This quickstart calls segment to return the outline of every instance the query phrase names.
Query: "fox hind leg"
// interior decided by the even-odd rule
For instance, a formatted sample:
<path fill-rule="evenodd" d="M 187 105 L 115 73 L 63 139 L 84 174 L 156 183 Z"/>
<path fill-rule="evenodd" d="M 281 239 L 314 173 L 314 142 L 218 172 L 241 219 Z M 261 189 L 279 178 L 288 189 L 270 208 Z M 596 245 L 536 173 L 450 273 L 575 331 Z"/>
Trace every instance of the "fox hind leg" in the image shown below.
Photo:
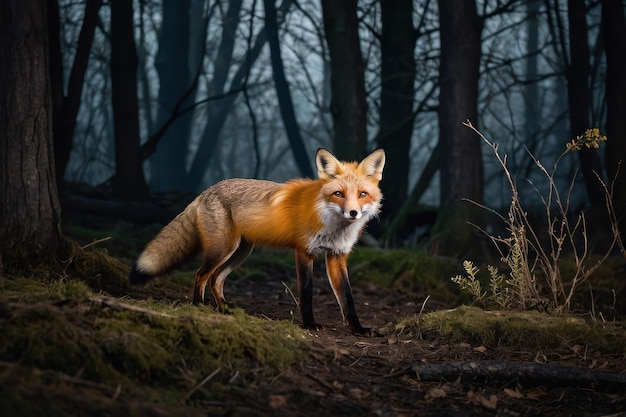
<path fill-rule="evenodd" d="M 217 305 L 222 312 L 226 311 L 227 306 L 223 291 L 224 282 L 229 273 L 239 266 L 242 262 L 246 260 L 254 248 L 254 244 L 242 237 L 238 246 L 228 259 L 214 271 L 211 277 L 211 289 Z"/>
<path fill-rule="evenodd" d="M 194 282 L 193 297 L 193 304 L 205 304 L 205 297 L 204 299 L 206 285 L 210 277 L 215 269 L 215 260 L 205 256 L 202 264 L 196 273 Z"/>
<path fill-rule="evenodd" d="M 213 277 L 216 272 L 220 270 L 220 267 L 226 263 L 237 250 L 240 244 L 240 240 L 236 239 L 230 247 L 225 247 L 224 242 L 214 241 L 205 243 L 203 262 L 197 271 L 195 277 L 193 295 L 193 304 L 206 304 L 205 295 L 206 284 L 211 280 L 211 285 L 213 285 Z M 219 306 L 219 300 L 216 300 L 220 309 L 224 306 Z"/>

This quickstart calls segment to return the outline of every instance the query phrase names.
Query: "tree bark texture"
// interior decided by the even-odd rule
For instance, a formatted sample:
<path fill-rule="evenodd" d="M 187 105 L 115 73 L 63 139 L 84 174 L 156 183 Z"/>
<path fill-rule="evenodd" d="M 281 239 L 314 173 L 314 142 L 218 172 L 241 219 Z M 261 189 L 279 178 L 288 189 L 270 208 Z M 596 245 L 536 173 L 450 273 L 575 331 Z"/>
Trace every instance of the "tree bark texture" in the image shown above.
<path fill-rule="evenodd" d="M 111 0 L 111 67 L 112 101 L 115 136 L 115 159 L 116 167 L 113 185 L 114 192 L 118 197 L 126 199 L 138 199 L 145 198 L 148 194 L 148 188 L 143 171 L 140 147 L 139 118 L 139 112 L 137 92 L 137 76 L 138 60 L 135 46 L 132 2 L 124 0 Z"/>
<path fill-rule="evenodd" d="M 613 203 L 616 212 L 616 216 L 620 221 L 619 227 L 622 235 L 622 239 L 626 239 L 626 168 L 623 164 L 626 160 L 626 79 L 624 75 L 626 71 L 626 27 L 623 4 L 622 0 L 602 0 L 602 28 L 607 63 L 606 84 L 605 84 L 607 107 L 606 134 L 607 138 L 605 160 L 608 182 L 615 180 Z"/>
<path fill-rule="evenodd" d="M 0 3 L 0 89 L 0 169 L 0 267 L 2 271 L 2 257 L 5 261 L 5 267 L 9 266 L 7 260 L 18 258 L 25 262 L 31 257 L 35 257 L 40 261 L 53 256 L 60 240 L 59 228 L 61 212 L 56 185 L 53 154 L 51 96 L 48 67 L 48 38 L 45 2 L 27 2 L 20 0 L 5 0 Z"/>
<path fill-rule="evenodd" d="M 367 107 L 364 83 L 364 65 L 361 52 L 358 31 L 357 0 L 322 0 L 322 5 L 325 37 L 329 48 L 331 71 L 331 88 L 332 94 L 330 110 L 333 118 L 334 136 L 334 142 L 333 151 L 340 160 L 359 160 L 367 154 Z"/>
<path fill-rule="evenodd" d="M 385 167 L 385 177 L 392 180 L 382 182 L 381 185 L 385 199 L 382 219 L 389 219 L 397 213 L 407 196 L 410 161 L 410 153 L 414 119 L 413 108 L 416 67 L 414 55 L 416 35 L 413 25 L 413 15 L 412 0 L 396 0 L 380 2 L 382 23 L 381 42 L 381 51 L 382 55 L 381 70 L 380 127 L 376 140 L 378 146 L 385 149 L 388 160 L 394 162 Z"/>
<path fill-rule="evenodd" d="M 483 213 L 471 204 L 461 200 L 468 199 L 482 204 L 483 198 L 483 166 L 480 139 L 469 129 L 461 124 L 468 119 L 475 124 L 477 119 L 478 85 L 481 50 L 481 40 L 482 22 L 477 14 L 475 1 L 439 0 L 441 50 L 439 84 L 440 90 L 439 110 L 438 115 L 442 153 L 440 172 L 441 208 L 433 234 L 438 235 L 437 250 L 450 255 L 457 255 L 477 249 L 472 237 L 475 230 L 468 222 L 481 225 Z"/>
<path fill-rule="evenodd" d="M 283 122 L 293 155 L 302 176 L 313 178 L 314 172 L 297 122 L 289 87 L 285 74 L 280 49 L 277 14 L 273 0 L 264 0 L 265 12 L 265 26 L 267 33 L 271 54 L 271 60 L 273 73 L 273 77 Z"/>

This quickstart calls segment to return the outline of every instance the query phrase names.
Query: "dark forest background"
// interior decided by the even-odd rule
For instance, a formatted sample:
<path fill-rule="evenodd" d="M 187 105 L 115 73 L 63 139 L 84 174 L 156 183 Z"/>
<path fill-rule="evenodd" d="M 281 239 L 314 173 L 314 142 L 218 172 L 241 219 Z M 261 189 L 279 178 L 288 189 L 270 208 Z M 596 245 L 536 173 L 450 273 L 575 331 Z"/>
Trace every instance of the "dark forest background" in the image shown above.
<path fill-rule="evenodd" d="M 566 155 L 555 178 L 566 192 L 572 179 L 576 180 L 570 198 L 573 212 L 606 206 L 605 195 L 595 175 L 614 185 L 613 203 L 619 220 L 626 214 L 626 173 L 618 170 L 626 152 L 626 46 L 625 3 L 621 0 L 466 0 L 322 1 L 109 0 L 26 2 L 10 0 L 0 6 L 2 104 L 1 190 L 5 202 L 0 210 L 4 244 L 14 247 L 50 247 L 64 213 L 61 204 L 86 188 L 100 190 L 92 208 L 106 200 L 126 203 L 151 201 L 164 193 L 181 193 L 181 201 L 226 177 L 254 177 L 282 181 L 298 176 L 314 177 L 313 161 L 316 148 L 325 146 L 342 159 L 359 159 L 375 148 L 385 148 L 387 159 L 382 185 L 385 198 L 381 220 L 369 228 L 382 245 L 395 246 L 425 243 L 436 253 L 462 256 L 475 249 L 476 228 L 470 222 L 489 228 L 485 212 L 464 201 L 468 199 L 505 211 L 512 195 L 500 166 L 476 133 L 461 124 L 468 119 L 486 136 L 498 144 L 520 186 L 521 198 L 541 208 L 536 192 L 523 180 L 541 181 L 529 152 L 549 168 L 573 138 L 596 126 L 608 139 L 606 146 Z M 432 233 L 423 236 L 425 223 Z"/>

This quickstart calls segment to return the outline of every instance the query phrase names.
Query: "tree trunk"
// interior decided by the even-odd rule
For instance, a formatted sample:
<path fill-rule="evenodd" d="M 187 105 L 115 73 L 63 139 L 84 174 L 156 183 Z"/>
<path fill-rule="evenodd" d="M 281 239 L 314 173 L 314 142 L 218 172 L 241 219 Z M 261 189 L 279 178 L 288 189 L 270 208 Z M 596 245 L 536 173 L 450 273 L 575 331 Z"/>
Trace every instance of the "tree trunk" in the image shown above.
<path fill-rule="evenodd" d="M 478 248 L 473 237 L 476 229 L 467 222 L 482 225 L 484 213 L 472 204 L 461 200 L 468 199 L 482 204 L 483 199 L 483 167 L 481 149 L 479 139 L 471 130 L 463 126 L 462 122 L 468 119 L 476 124 L 481 43 L 482 20 L 477 15 L 475 1 L 439 0 L 441 54 L 439 82 L 440 88 L 439 110 L 438 114 L 442 155 L 440 170 L 441 209 L 434 227 L 432 247 L 437 252 L 452 255 L 465 255 L 474 253 Z"/>
<path fill-rule="evenodd" d="M 190 38 L 189 30 L 190 24 L 190 12 L 191 0 L 164 0 L 162 4 L 163 19 L 159 33 L 158 46 L 158 51 L 155 61 L 155 66 L 160 79 L 156 125 L 160 127 L 166 122 L 172 113 L 175 106 L 190 87 L 195 69 L 190 69 L 189 64 Z M 152 191 L 181 191 L 184 187 L 190 130 L 190 124 L 184 119 L 192 116 L 190 112 L 172 123 L 159 141 L 155 152 L 150 159 L 150 183 Z M 193 101 L 193 94 L 185 101 L 190 105 Z"/>
<path fill-rule="evenodd" d="M 414 118 L 413 107 L 416 68 L 414 56 L 416 37 L 412 19 L 413 15 L 412 0 L 381 1 L 381 18 L 382 22 L 381 43 L 382 62 L 381 70 L 380 128 L 376 138 L 377 146 L 385 149 L 388 160 L 394 162 L 385 168 L 385 177 L 392 180 L 381 183 L 385 199 L 381 220 L 390 219 L 395 216 L 407 197 L 411 142 Z"/>
<path fill-rule="evenodd" d="M 590 123 L 591 101 L 590 81 L 591 77 L 591 70 L 586 17 L 585 0 L 568 0 L 568 10 L 570 49 L 570 62 L 567 70 L 570 129 L 573 137 L 584 134 L 585 130 L 591 128 Z M 602 166 L 596 150 L 592 148 L 583 148 L 578 152 L 583 176 L 590 204 L 593 208 L 605 205 L 604 191 L 596 175 L 602 177 Z"/>
<path fill-rule="evenodd" d="M 98 14 L 102 4 L 102 0 L 90 0 L 86 2 L 83 21 L 77 42 L 76 51 L 67 86 L 67 94 L 64 90 L 63 59 L 60 44 L 60 29 L 58 0 L 48 0 L 48 14 L 50 49 L 50 69 L 52 90 L 53 116 L 53 128 L 56 174 L 57 181 L 59 188 L 63 188 L 64 176 L 73 145 L 73 138 L 82 96 L 82 92 L 96 26 L 98 22 Z"/>
<path fill-rule="evenodd" d="M 111 0 L 111 67 L 112 101 L 115 135 L 115 155 L 116 169 L 113 184 L 114 192 L 118 197 L 126 199 L 142 199 L 148 195 L 148 189 L 143 172 L 140 148 L 139 120 L 137 89 L 137 75 L 138 61 L 134 40 L 133 11 L 132 2 L 124 0 Z"/>
<path fill-rule="evenodd" d="M 237 92 L 243 89 L 245 83 L 248 75 L 253 63 L 257 59 L 267 40 L 267 30 L 265 27 L 259 31 L 254 44 L 247 53 L 246 60 L 242 63 L 233 77 L 230 84 L 231 94 L 225 95 L 222 99 L 209 102 L 209 107 L 208 114 L 211 115 L 204 130 L 198 149 L 194 157 L 188 174 L 187 183 L 188 189 L 194 191 L 199 187 L 203 180 L 207 168 L 214 153 L 220 133 L 233 106 L 237 97 Z M 283 21 L 292 3 L 292 0 L 283 0 L 279 9 L 283 13 L 279 13 L 279 22 Z"/>
<path fill-rule="evenodd" d="M 524 92 L 524 130 L 525 132 L 524 143 L 530 153 L 534 154 L 541 140 L 542 125 L 540 91 L 539 85 L 536 81 L 539 73 L 539 54 L 535 53 L 539 50 L 539 14 L 543 3 L 539 1 L 529 1 L 526 5 L 526 9 L 528 16 L 526 20 L 527 33 L 528 39 L 526 45 L 526 52 L 525 65 L 526 79 L 532 81 L 527 83 L 523 86 Z M 529 176 L 528 171 L 523 175 Z M 532 167 L 529 163 L 528 168 Z"/>
<path fill-rule="evenodd" d="M 420 199 L 429 187 L 435 174 L 439 171 L 441 155 L 441 146 L 438 144 L 431 154 L 422 172 L 413 189 L 406 199 L 400 207 L 397 214 L 393 217 L 389 225 L 385 228 L 384 239 L 385 246 L 389 246 L 395 244 L 399 239 L 402 226 L 408 224 L 412 213 L 416 210 L 417 205 Z"/>
<path fill-rule="evenodd" d="M 5 0 L 0 3 L 0 85 L 2 89 L 0 96 L 0 192 L 2 199 L 0 206 L 0 270 L 16 267 L 26 268 L 29 262 L 45 262 L 53 259 L 61 241 L 60 226 L 61 209 L 58 199 L 53 156 L 51 95 L 48 60 L 48 38 L 46 14 L 46 2 L 27 2 L 20 0 Z"/>
<path fill-rule="evenodd" d="M 216 58 L 215 58 L 213 75 L 211 82 L 212 89 L 211 94 L 217 95 L 224 93 L 224 90 L 232 64 L 233 54 L 237 31 L 239 24 L 242 4 L 242 0 L 228 0 L 228 10 L 222 24 L 222 30 L 220 42 Z"/>
<path fill-rule="evenodd" d="M 306 177 L 313 178 L 314 174 L 309 156 L 303 141 L 296 118 L 288 83 L 284 71 L 280 48 L 278 30 L 278 24 L 274 0 L 264 0 L 265 10 L 265 26 L 271 53 L 271 59 L 274 81 L 284 126 L 287 134 L 296 163 L 302 175 Z"/>
<path fill-rule="evenodd" d="M 334 144 L 333 151 L 338 158 L 344 160 L 359 160 L 367 154 L 367 107 L 364 83 L 364 65 L 361 53 L 358 31 L 357 6 L 357 0 L 322 0 L 322 5 L 325 35 L 329 50 L 331 66 L 331 113 L 333 117 L 334 137 Z"/>
<path fill-rule="evenodd" d="M 602 22 L 601 27 L 603 34 L 607 64 L 606 85 L 605 85 L 607 105 L 606 133 L 607 139 L 605 162 L 609 182 L 615 180 L 613 202 L 617 218 L 620 222 L 619 227 L 623 240 L 626 236 L 626 167 L 619 168 L 620 163 L 626 162 L 626 79 L 624 75 L 626 71 L 626 27 L 623 2 L 619 0 L 602 0 Z"/>

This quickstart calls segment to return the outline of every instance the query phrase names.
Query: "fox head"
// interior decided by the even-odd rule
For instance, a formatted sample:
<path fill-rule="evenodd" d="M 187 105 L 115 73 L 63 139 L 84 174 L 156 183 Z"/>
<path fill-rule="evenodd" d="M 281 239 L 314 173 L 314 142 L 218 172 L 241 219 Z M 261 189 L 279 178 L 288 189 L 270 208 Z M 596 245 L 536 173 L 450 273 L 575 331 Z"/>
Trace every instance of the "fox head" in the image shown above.
<path fill-rule="evenodd" d="M 318 207 L 323 216 L 339 216 L 346 222 L 354 222 L 365 223 L 379 213 L 382 194 L 378 186 L 379 182 L 382 178 L 382 172 L 385 162 L 385 150 L 379 149 L 371 153 L 360 162 L 342 162 L 338 160 L 328 150 L 320 148 L 317 152 L 316 161 L 319 177 L 324 183 L 322 190 L 323 200 L 322 205 Z"/>

